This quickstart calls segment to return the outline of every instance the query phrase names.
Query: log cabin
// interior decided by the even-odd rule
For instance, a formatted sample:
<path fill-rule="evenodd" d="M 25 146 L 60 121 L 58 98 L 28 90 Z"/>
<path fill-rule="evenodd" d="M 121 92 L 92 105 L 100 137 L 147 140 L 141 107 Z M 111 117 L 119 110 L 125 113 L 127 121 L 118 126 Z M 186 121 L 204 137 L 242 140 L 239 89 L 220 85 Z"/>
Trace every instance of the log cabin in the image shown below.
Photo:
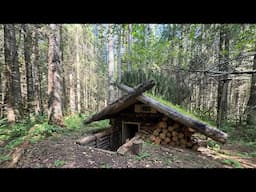
<path fill-rule="evenodd" d="M 107 139 L 103 140 L 109 144 L 104 148 L 107 149 L 115 150 L 120 146 L 126 143 L 126 141 L 132 139 L 139 132 L 148 133 L 150 140 L 156 144 L 171 145 L 189 148 L 198 148 L 197 144 L 193 143 L 192 136 L 195 132 L 200 133 L 212 139 L 221 143 L 225 143 L 227 139 L 227 134 L 218 129 L 198 120 L 177 111 L 169 106 L 165 105 L 154 99 L 144 95 L 142 93 L 151 88 L 156 84 L 152 79 L 132 88 L 124 84 L 116 85 L 126 94 L 113 102 L 97 113 L 93 115 L 84 121 L 85 124 L 105 119 L 110 119 L 110 127 L 111 131 L 107 130 Z"/>

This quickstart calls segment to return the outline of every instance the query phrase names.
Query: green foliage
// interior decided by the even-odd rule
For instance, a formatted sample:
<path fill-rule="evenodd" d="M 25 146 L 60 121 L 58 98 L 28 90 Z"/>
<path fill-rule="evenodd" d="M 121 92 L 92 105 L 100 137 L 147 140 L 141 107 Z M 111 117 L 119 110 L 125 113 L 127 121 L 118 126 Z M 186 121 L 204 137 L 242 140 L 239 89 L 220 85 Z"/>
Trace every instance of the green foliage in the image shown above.
<path fill-rule="evenodd" d="M 82 122 L 85 118 L 84 116 L 77 114 L 69 116 L 68 116 L 64 118 L 64 123 L 68 128 L 69 129 L 80 129 L 82 124 Z"/>
<path fill-rule="evenodd" d="M 143 160 L 144 159 L 145 159 L 150 156 L 150 154 L 146 152 L 142 152 L 136 156 L 135 159 L 139 161 Z"/>
<path fill-rule="evenodd" d="M 244 145 L 250 148 L 251 148 L 256 151 L 256 141 L 252 141 L 254 142 L 243 142 Z"/>
<path fill-rule="evenodd" d="M 150 94 L 145 94 L 148 95 L 150 97 L 151 97 L 156 100 L 163 104 L 168 106 L 177 111 L 192 118 L 196 119 L 205 123 L 211 126 L 213 126 L 212 122 L 203 120 L 198 117 L 194 114 L 189 112 L 180 106 L 179 105 L 175 105 L 168 101 L 167 101 L 164 99 L 160 97 L 154 96 Z"/>
<path fill-rule="evenodd" d="M 244 130 L 243 129 L 243 134 L 242 136 L 245 141 L 250 142 L 255 142 L 256 134 L 255 126 L 246 126 Z"/>
<path fill-rule="evenodd" d="M 10 137 L 18 137 L 26 135 L 28 131 L 29 128 L 30 127 L 25 124 L 21 123 L 18 123 L 14 125 L 11 127 L 12 133 L 11 131 Z"/>
<path fill-rule="evenodd" d="M 7 161 L 13 159 L 8 155 L 2 155 L 4 156 L 0 155 L 0 162 Z"/>
<path fill-rule="evenodd" d="M 65 163 L 65 161 L 61 160 L 55 160 L 54 163 L 55 168 L 56 167 L 60 167 L 64 165 Z"/>
<path fill-rule="evenodd" d="M 167 100 L 171 100 L 174 103 L 180 103 L 190 96 L 191 95 L 191 91 L 189 87 L 184 83 L 177 83 L 176 76 L 171 75 L 167 72 L 165 71 L 161 71 L 161 70 L 157 64 L 151 63 L 150 68 L 144 70 L 138 69 L 140 70 L 134 70 L 130 72 L 124 72 L 122 78 L 122 82 L 128 85 L 133 87 L 145 81 L 150 79 L 154 79 L 156 81 L 156 85 L 150 90 L 148 92 L 155 96 L 159 96 Z M 185 75 L 183 74 L 179 74 L 183 76 Z"/>
<path fill-rule="evenodd" d="M 167 165 L 172 165 L 173 161 L 173 160 L 169 158 L 165 158 L 164 160 Z"/>
<path fill-rule="evenodd" d="M 46 114 L 40 115 L 38 115 L 34 116 L 34 119 L 35 123 L 40 124 L 40 123 L 44 123 L 44 122 L 48 121 L 48 114 L 44 113 Z M 33 120 L 32 118 L 31 120 Z"/>
<path fill-rule="evenodd" d="M 226 159 L 222 161 L 224 163 L 228 165 L 230 165 L 234 167 L 235 168 L 242 168 L 241 164 L 237 161 L 233 159 Z"/>
<path fill-rule="evenodd" d="M 4 119 L 0 119 L 0 127 L 8 125 L 7 124 L 7 118 L 2 118 Z"/>
<path fill-rule="evenodd" d="M 45 122 L 41 124 L 37 124 L 37 126 L 32 132 L 31 130 L 31 134 L 32 138 L 34 136 L 41 136 L 39 135 L 47 137 L 53 135 L 53 133 L 62 133 L 64 131 L 63 128 L 59 127 L 55 125 L 51 125 L 47 123 L 49 122 Z"/>
<path fill-rule="evenodd" d="M 107 164 L 103 163 L 105 164 L 100 165 L 100 168 L 111 168 L 111 166 L 110 165 L 106 163 Z"/>
<path fill-rule="evenodd" d="M 10 139 L 10 137 L 11 136 L 7 135 L 3 134 L 5 135 L 0 135 L 0 140 L 5 141 Z"/>
<path fill-rule="evenodd" d="M 14 149 L 16 147 L 22 143 L 23 143 L 23 142 L 25 138 L 25 136 L 21 137 L 19 137 L 15 139 L 14 139 L 8 143 L 5 147 L 5 149 L 10 150 Z"/>
<path fill-rule="evenodd" d="M 210 140 L 209 142 L 208 140 L 207 147 L 208 147 L 214 150 L 219 151 L 220 149 L 220 145 L 216 142 L 212 140 Z"/>
<path fill-rule="evenodd" d="M 95 127 L 109 127 L 109 121 L 107 118 L 106 120 L 102 120 L 91 123 L 90 126 Z"/>
<path fill-rule="evenodd" d="M 255 159 L 256 155 L 256 152 L 252 152 L 251 154 L 250 152 L 250 156 L 254 157 Z"/>

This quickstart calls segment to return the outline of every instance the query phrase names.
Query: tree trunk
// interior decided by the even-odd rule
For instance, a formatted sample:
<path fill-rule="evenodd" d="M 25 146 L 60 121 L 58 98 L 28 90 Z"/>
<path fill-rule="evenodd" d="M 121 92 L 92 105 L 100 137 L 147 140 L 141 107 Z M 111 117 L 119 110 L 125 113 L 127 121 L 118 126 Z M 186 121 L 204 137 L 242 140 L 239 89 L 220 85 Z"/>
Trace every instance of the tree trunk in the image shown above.
<path fill-rule="evenodd" d="M 61 100 L 62 92 L 62 82 L 61 67 L 60 46 L 60 29 L 59 25 L 55 24 L 50 24 L 49 44 L 48 59 L 48 94 L 49 98 L 48 103 L 48 120 L 49 124 L 55 124 L 60 126 L 64 126 L 63 121 L 62 102 L 62 98 Z"/>
<path fill-rule="evenodd" d="M 251 83 L 250 92 L 250 96 L 247 105 L 247 124 L 250 125 L 256 125 L 256 74 L 252 74 Z M 253 70 L 256 70 L 256 54 L 254 55 L 253 64 Z"/>
<path fill-rule="evenodd" d="M 7 112 L 8 124 L 12 124 L 22 116 L 22 108 L 23 110 L 22 103 L 21 91 L 20 82 L 20 75 L 18 59 L 17 47 L 16 43 L 15 30 L 15 25 L 13 24 L 5 24 L 4 27 L 4 50 L 5 54 L 6 76 L 6 82 L 7 94 L 6 92 L 7 100 Z"/>
<path fill-rule="evenodd" d="M 29 115 L 31 111 L 32 113 L 33 108 L 34 94 L 34 89 L 33 76 L 32 71 L 33 73 L 33 68 L 31 60 L 32 50 L 32 32 L 30 28 L 29 24 L 25 24 L 23 28 L 24 30 L 24 54 L 26 71 L 26 75 L 27 93 L 27 111 Z"/>
<path fill-rule="evenodd" d="M 129 24 L 128 27 L 128 53 L 129 57 L 131 57 L 131 51 L 132 37 L 132 24 Z M 129 72 L 130 70 L 131 72 L 132 68 L 131 58 L 129 58 L 127 62 L 127 68 Z"/>
<path fill-rule="evenodd" d="M 64 42 L 63 35 L 63 25 L 61 25 L 60 28 L 60 52 L 62 64 L 61 66 L 61 70 L 63 75 L 62 76 L 63 93 L 62 94 L 62 108 L 63 114 L 67 109 L 67 100 L 66 102 L 67 98 L 66 87 L 65 72 L 64 63 L 63 64 L 64 56 L 64 45 L 63 40 Z"/>
<path fill-rule="evenodd" d="M 44 112 L 43 106 L 43 102 L 42 85 L 42 70 L 40 66 L 40 57 L 39 52 L 38 41 L 39 35 L 37 30 L 35 30 L 34 33 L 33 53 L 34 53 L 33 67 L 34 77 L 34 85 L 35 107 L 34 105 L 35 109 L 34 110 L 36 115 L 43 115 L 43 110 Z"/>
<path fill-rule="evenodd" d="M 227 81 L 228 75 L 226 74 L 219 78 L 218 90 L 217 103 L 217 127 L 220 127 L 222 123 L 222 121 L 227 119 L 227 106 L 228 86 L 228 79 Z M 229 71 L 228 70 L 229 49 L 229 30 L 226 25 L 221 25 L 220 28 L 220 33 L 219 52 L 219 64 L 219 70 L 225 72 Z"/>
<path fill-rule="evenodd" d="M 118 42 L 117 58 L 117 79 L 118 83 L 121 83 L 122 69 L 121 57 L 122 57 L 121 53 L 122 39 L 122 28 L 120 27 Z M 122 96 L 121 95 L 121 91 L 119 89 L 118 91 L 118 97 Z"/>
<path fill-rule="evenodd" d="M 80 35 L 82 32 L 82 30 L 80 30 L 81 25 L 76 25 L 75 42 L 76 58 L 75 62 L 76 68 L 76 93 L 77 97 L 76 102 L 76 112 L 80 113 L 81 111 L 81 82 L 80 75 L 81 71 L 80 66 L 80 54 L 79 56 L 80 50 L 79 41 L 81 41 L 80 39 Z"/>
<path fill-rule="evenodd" d="M 109 66 L 108 71 L 109 69 L 109 82 L 108 99 L 108 104 L 114 101 L 115 96 L 114 93 L 114 59 L 113 42 L 112 29 L 112 25 L 109 25 L 109 40 L 108 44 L 109 52 L 108 62 Z"/>

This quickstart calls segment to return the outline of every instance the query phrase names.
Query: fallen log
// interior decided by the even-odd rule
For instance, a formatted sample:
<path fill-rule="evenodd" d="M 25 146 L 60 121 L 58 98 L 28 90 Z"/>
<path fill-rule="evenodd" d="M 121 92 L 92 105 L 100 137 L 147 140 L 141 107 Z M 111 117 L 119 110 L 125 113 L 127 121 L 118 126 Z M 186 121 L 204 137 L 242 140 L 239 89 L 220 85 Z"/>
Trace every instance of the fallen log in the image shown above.
<path fill-rule="evenodd" d="M 117 153 L 123 155 L 129 151 L 132 146 L 134 142 L 140 138 L 140 135 L 138 135 L 134 137 L 124 144 L 118 148 Z"/>
<path fill-rule="evenodd" d="M 85 137 L 81 139 L 80 138 L 77 142 L 76 140 L 76 144 L 85 145 L 91 142 L 96 140 L 97 137 L 94 135 L 90 135 Z"/>
<path fill-rule="evenodd" d="M 97 141 L 96 140 L 107 135 L 110 135 L 111 134 L 113 130 L 112 129 L 109 129 L 107 130 L 99 133 L 95 133 L 97 134 L 87 136 L 76 141 L 76 144 L 85 145 L 93 141 Z"/>
<path fill-rule="evenodd" d="M 117 113 L 121 111 L 132 104 L 136 103 L 136 97 L 141 94 L 145 91 L 152 88 L 155 84 L 155 81 L 153 80 L 149 80 L 142 84 L 139 84 L 136 88 L 129 92 L 129 94 L 127 95 L 122 96 L 121 98 L 111 103 L 100 112 L 92 116 L 88 119 L 84 121 L 84 124 L 88 124 L 96 120 L 98 121 L 99 120 L 105 119 L 111 116 L 112 115 Z"/>
<path fill-rule="evenodd" d="M 210 126 L 204 123 L 194 119 L 181 113 L 180 113 L 173 109 L 155 100 L 142 94 L 137 96 L 137 100 L 138 100 L 154 108 L 168 117 L 176 121 L 201 133 L 221 143 L 225 143 L 227 139 L 228 135 L 220 130 Z M 128 93 L 133 93 L 134 89 L 123 84 L 118 84 L 120 85 L 117 85 L 119 89 Z M 174 125 L 174 127 L 178 126 L 179 125 Z"/>

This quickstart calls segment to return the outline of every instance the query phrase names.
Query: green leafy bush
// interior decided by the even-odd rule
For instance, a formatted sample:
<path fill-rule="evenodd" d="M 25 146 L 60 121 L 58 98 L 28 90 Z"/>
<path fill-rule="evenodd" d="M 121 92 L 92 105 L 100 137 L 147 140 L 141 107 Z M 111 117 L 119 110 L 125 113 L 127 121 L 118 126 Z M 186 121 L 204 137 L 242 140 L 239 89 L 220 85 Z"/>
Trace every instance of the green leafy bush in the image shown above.
<path fill-rule="evenodd" d="M 233 166 L 235 168 L 242 168 L 241 164 L 237 161 L 232 159 L 226 159 L 222 161 L 223 163 Z"/>
<path fill-rule="evenodd" d="M 74 115 L 65 117 L 64 122 L 64 123 L 68 128 L 69 129 L 80 129 L 81 127 L 82 122 L 84 118 L 83 117 L 83 116 L 76 114 Z"/>
<path fill-rule="evenodd" d="M 40 124 L 35 128 L 37 129 L 35 129 L 31 132 L 31 136 L 36 136 L 40 135 L 44 136 L 48 137 L 46 136 L 51 136 L 52 134 L 57 132 L 58 133 L 63 132 L 63 128 L 59 127 L 55 125 L 51 125 L 46 122 L 42 123 L 44 124 Z"/>

